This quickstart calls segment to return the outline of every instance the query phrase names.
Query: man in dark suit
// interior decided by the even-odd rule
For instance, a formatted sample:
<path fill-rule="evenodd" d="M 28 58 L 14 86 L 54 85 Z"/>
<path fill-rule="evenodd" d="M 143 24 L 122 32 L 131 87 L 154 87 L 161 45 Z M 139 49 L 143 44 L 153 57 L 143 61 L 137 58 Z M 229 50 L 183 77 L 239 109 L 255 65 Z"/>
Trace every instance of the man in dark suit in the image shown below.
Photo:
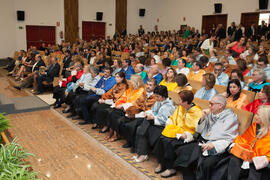
<path fill-rule="evenodd" d="M 44 67 L 46 66 L 43 60 L 42 59 L 40 54 L 36 54 L 35 57 L 35 62 L 32 66 L 32 72 L 29 74 L 28 75 L 19 86 L 15 86 L 16 89 L 21 90 L 23 88 L 31 86 L 33 83 L 33 79 L 36 73 L 38 73 L 40 67 L 44 66 Z"/>
<path fill-rule="evenodd" d="M 57 62 L 57 58 L 55 57 L 51 57 L 51 63 L 46 71 L 38 73 L 36 78 L 37 88 L 37 92 L 34 94 L 38 95 L 36 94 L 41 94 L 43 91 L 43 86 L 42 82 L 45 81 L 49 83 L 53 82 L 54 78 L 55 77 L 59 76 L 60 66 Z"/>
<path fill-rule="evenodd" d="M 70 50 L 66 50 L 65 52 L 65 56 L 63 60 L 63 66 L 62 73 L 60 73 L 64 76 L 63 77 L 67 78 L 68 76 L 66 72 L 66 68 L 68 68 L 72 59 L 71 58 L 71 54 Z"/>
<path fill-rule="evenodd" d="M 140 29 L 139 27 L 138 32 L 139 36 L 142 36 L 145 32 L 143 28 L 142 29 L 142 25 L 140 25 Z"/>
<path fill-rule="evenodd" d="M 255 24 L 252 24 L 251 26 L 247 28 L 246 35 L 247 37 L 252 39 L 253 42 L 255 39 L 254 40 L 255 36 Z"/>
<path fill-rule="evenodd" d="M 236 29 L 235 22 L 232 22 L 230 27 L 229 25 L 227 32 L 229 37 L 231 37 Z"/>

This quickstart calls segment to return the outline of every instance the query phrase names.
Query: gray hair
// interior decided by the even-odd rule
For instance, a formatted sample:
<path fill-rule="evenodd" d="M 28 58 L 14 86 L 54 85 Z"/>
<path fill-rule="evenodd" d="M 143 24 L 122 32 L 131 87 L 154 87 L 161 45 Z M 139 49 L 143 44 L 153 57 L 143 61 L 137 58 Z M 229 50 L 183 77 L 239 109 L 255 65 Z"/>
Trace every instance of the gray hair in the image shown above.
<path fill-rule="evenodd" d="M 90 72 L 94 73 L 95 74 L 99 74 L 99 68 L 94 66 L 91 66 L 90 68 Z"/>
<path fill-rule="evenodd" d="M 223 105 L 223 108 L 225 108 L 227 103 L 226 97 L 225 96 L 221 94 L 216 94 L 218 95 L 213 96 L 212 100 L 214 98 L 215 99 L 215 103 L 219 103 Z"/>
<path fill-rule="evenodd" d="M 258 69 L 254 70 L 254 72 L 258 72 L 258 75 L 261 77 L 262 81 L 266 81 L 267 77 L 263 69 Z"/>

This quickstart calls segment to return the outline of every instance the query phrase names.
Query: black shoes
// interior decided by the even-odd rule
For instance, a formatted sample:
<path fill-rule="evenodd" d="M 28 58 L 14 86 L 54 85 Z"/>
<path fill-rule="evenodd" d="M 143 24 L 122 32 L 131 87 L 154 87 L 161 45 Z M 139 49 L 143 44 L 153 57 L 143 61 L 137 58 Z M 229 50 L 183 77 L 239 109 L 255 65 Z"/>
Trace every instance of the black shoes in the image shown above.
<path fill-rule="evenodd" d="M 57 103 L 56 106 L 55 104 L 53 108 L 56 109 L 61 107 L 61 104 Z"/>
<path fill-rule="evenodd" d="M 78 120 L 83 119 L 78 115 L 76 115 L 72 117 L 72 120 Z"/>
<path fill-rule="evenodd" d="M 15 89 L 19 90 L 23 89 L 19 86 L 14 86 Z"/>
<path fill-rule="evenodd" d="M 65 110 L 67 109 L 65 109 L 61 111 L 63 112 L 61 113 L 69 113 L 70 111 L 70 109 Z"/>
<path fill-rule="evenodd" d="M 122 148 L 129 148 L 133 146 L 131 144 L 127 142 L 126 144 L 122 145 Z"/>
<path fill-rule="evenodd" d="M 84 125 L 91 124 L 91 123 L 87 121 L 83 121 L 78 123 L 80 124 L 78 125 Z"/>

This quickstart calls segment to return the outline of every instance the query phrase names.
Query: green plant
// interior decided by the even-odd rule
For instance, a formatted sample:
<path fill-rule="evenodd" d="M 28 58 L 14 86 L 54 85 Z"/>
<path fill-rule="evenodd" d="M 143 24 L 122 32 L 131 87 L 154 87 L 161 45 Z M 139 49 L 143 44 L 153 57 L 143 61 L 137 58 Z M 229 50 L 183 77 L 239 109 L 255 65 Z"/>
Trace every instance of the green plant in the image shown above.
<path fill-rule="evenodd" d="M 2 132 L 8 128 L 10 127 L 10 121 L 6 116 L 5 117 L 3 113 L 0 113 L 0 132 Z"/>
<path fill-rule="evenodd" d="M 25 158 L 29 157 L 30 156 L 34 156 L 33 154 L 29 153 L 25 150 L 24 151 L 23 147 L 18 144 L 17 143 L 15 138 L 10 144 L 11 145 L 5 145 L 1 144 L 0 153 L 0 179 L 3 180 L 38 180 L 37 176 L 38 174 L 37 172 L 31 171 L 30 170 L 31 166 L 25 162 Z"/>

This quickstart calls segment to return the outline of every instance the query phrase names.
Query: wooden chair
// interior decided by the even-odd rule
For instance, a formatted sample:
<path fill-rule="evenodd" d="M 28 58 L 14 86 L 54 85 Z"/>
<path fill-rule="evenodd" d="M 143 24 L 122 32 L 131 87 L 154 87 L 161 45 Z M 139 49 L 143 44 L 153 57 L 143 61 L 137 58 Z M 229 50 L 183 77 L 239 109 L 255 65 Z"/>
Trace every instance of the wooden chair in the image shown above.
<path fill-rule="evenodd" d="M 168 96 L 172 99 L 175 104 L 175 105 L 179 105 L 179 101 L 180 102 L 178 93 L 172 91 L 168 91 Z"/>
<path fill-rule="evenodd" d="M 254 101 L 255 97 L 255 92 L 250 91 L 246 90 L 242 90 L 243 93 L 246 94 L 250 103 Z"/>
<path fill-rule="evenodd" d="M 232 108 L 232 110 L 233 110 L 236 115 L 237 113 L 239 124 L 239 133 L 240 135 L 244 133 L 248 128 L 251 124 L 253 119 L 253 113 L 240 109 Z"/>
<path fill-rule="evenodd" d="M 222 94 L 222 93 L 226 92 L 227 87 L 226 86 L 218 85 L 216 84 L 214 87 L 218 93 L 218 94 Z"/>
<path fill-rule="evenodd" d="M 195 92 L 194 93 L 201 88 L 202 88 L 202 82 L 194 80 L 188 80 L 189 84 L 191 85 Z"/>
<path fill-rule="evenodd" d="M 247 85 L 249 81 L 249 79 L 252 79 L 252 76 L 244 76 L 244 81 Z"/>

